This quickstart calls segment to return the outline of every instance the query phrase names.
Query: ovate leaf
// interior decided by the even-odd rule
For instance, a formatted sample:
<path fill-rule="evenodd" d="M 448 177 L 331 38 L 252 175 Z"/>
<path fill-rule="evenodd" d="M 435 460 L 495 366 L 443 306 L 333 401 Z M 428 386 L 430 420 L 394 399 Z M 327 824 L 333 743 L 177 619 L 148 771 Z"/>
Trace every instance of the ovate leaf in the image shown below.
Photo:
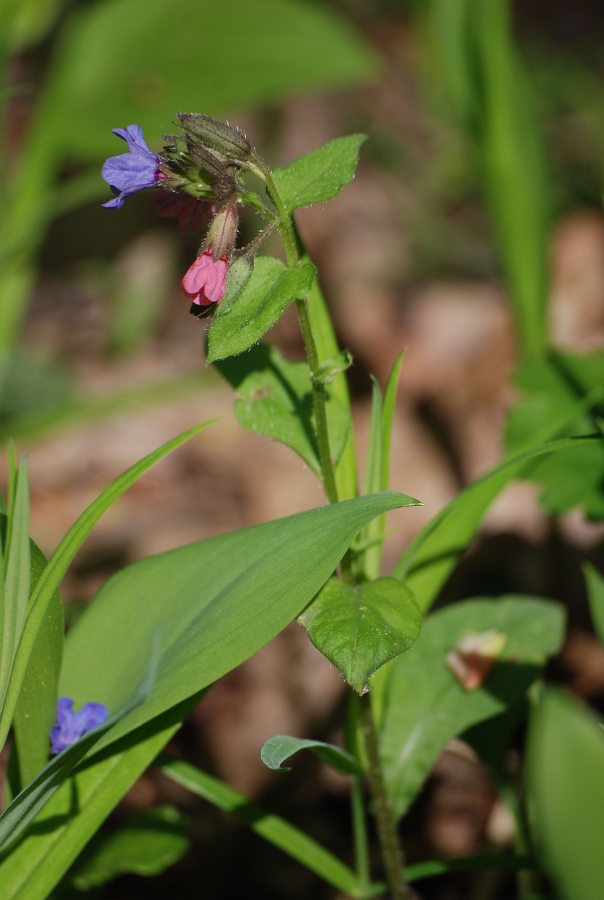
<path fill-rule="evenodd" d="M 336 769 L 346 774 L 362 775 L 362 770 L 356 759 L 350 754 L 335 745 L 310 739 L 303 739 L 287 735 L 277 735 L 265 742 L 261 751 L 261 759 L 268 768 L 275 770 L 289 770 L 281 765 L 298 751 L 307 749 Z"/>
<path fill-rule="evenodd" d="M 604 806 L 604 736 L 601 725 L 585 707 L 561 692 L 551 691 L 537 707 L 530 731 L 527 764 L 527 777 L 537 841 L 544 851 L 550 870 L 555 877 L 561 895 L 569 900 L 592 900 L 600 895 L 604 881 L 604 856 L 602 852 L 602 810 Z"/>
<path fill-rule="evenodd" d="M 471 726 L 499 714 L 521 700 L 547 657 L 557 651 L 563 638 L 564 615 L 562 608 L 553 603 L 522 596 L 512 596 L 499 599 L 478 599 L 459 603 L 432 614 L 425 621 L 419 638 L 412 649 L 392 662 L 381 725 L 381 753 L 387 787 L 396 818 L 403 815 L 416 795 L 441 751 L 449 740 L 461 734 Z M 447 656 L 462 638 L 494 631 L 505 637 L 505 645 L 500 657 L 482 685 L 473 690 L 465 690 L 447 665 Z"/>
<path fill-rule="evenodd" d="M 235 389 L 239 398 L 234 407 L 235 415 L 241 425 L 254 433 L 268 436 L 285 444 L 298 453 L 318 476 L 320 470 L 313 415 L 312 390 L 309 369 L 307 363 L 287 361 L 276 348 L 261 344 L 248 353 L 216 363 L 216 368 Z M 327 398 L 327 410 L 330 427 L 330 451 L 337 462 L 343 449 L 350 425 L 346 410 L 336 397 L 333 385 L 325 387 Z"/>
<path fill-rule="evenodd" d="M 273 178 L 279 194 L 288 211 L 333 198 L 353 179 L 358 159 L 361 144 L 366 140 L 366 135 L 357 134 L 329 141 L 326 145 L 298 158 L 285 167 L 274 171 Z"/>
<path fill-rule="evenodd" d="M 255 262 L 253 272 L 234 302 L 218 309 L 209 331 L 207 360 L 211 362 L 241 353 L 259 341 L 264 334 L 277 320 L 286 308 L 296 299 L 304 299 L 310 291 L 316 272 L 312 263 L 304 263 L 295 268 L 286 268 L 282 262 L 272 257 L 258 257 Z"/>
<path fill-rule="evenodd" d="M 298 619 L 307 631 L 312 642 L 329 660 L 341 670 L 349 684 L 359 692 L 364 690 L 371 674 L 387 662 L 412 646 L 421 628 L 421 614 L 410 591 L 395 579 L 383 578 L 353 587 L 332 578 Z M 416 505 L 416 501 L 406 497 L 407 505 Z"/>

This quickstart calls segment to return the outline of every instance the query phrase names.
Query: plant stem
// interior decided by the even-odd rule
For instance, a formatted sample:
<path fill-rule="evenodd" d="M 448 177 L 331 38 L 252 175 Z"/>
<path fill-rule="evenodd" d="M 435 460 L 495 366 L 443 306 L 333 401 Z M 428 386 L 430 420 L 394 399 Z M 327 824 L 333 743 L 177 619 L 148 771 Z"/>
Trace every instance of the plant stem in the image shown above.
<path fill-rule="evenodd" d="M 404 879 L 402 854 L 384 782 L 379 752 L 378 739 L 369 696 L 367 694 L 359 698 L 359 704 L 361 716 L 361 725 L 368 765 L 367 774 L 374 802 L 376 822 L 384 867 L 389 882 L 393 900 L 408 900 L 409 895 Z"/>
<path fill-rule="evenodd" d="M 296 299 L 296 305 L 305 346 L 311 379 L 316 433 L 322 482 L 329 502 L 334 503 L 338 501 L 338 495 L 329 444 L 329 438 L 326 409 L 326 397 L 323 385 L 318 381 L 316 376 L 319 369 L 319 361 L 306 299 Z M 279 216 L 279 228 L 284 244 L 288 267 L 293 268 L 299 265 L 300 259 L 295 232 L 291 218 L 282 201 L 268 169 L 264 169 L 262 174 Z"/>

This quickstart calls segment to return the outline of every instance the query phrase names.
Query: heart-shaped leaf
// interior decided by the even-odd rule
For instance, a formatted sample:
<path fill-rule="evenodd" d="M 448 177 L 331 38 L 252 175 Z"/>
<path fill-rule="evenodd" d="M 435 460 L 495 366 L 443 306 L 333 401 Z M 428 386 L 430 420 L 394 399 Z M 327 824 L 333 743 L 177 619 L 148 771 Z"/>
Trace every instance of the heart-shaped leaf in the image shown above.
<path fill-rule="evenodd" d="M 314 645 L 341 670 L 349 684 L 359 692 L 363 692 L 371 674 L 390 660 L 411 647 L 420 632 L 421 614 L 413 596 L 406 586 L 394 579 L 382 578 L 353 587 L 332 578 L 299 618 Z M 416 505 L 417 501 L 407 498 L 407 505 Z"/>

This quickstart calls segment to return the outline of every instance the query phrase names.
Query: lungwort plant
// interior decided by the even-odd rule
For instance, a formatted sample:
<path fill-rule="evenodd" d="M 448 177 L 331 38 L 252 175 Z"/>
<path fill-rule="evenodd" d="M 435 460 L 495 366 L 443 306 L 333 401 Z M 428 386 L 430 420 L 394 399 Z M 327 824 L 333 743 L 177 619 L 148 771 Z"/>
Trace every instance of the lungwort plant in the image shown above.
<path fill-rule="evenodd" d="M 532 872 L 540 864 L 525 842 L 520 811 L 516 852 L 471 860 L 405 865 L 396 827 L 424 783 L 437 756 L 451 738 L 502 719 L 517 721 L 546 659 L 560 647 L 564 614 L 555 603 L 525 596 L 473 598 L 430 614 L 430 608 L 498 491 L 538 460 L 592 445 L 599 437 L 574 436 L 523 449 L 463 492 L 429 523 L 387 576 L 380 573 L 386 512 L 419 502 L 389 488 L 390 439 L 402 354 L 383 390 L 374 381 L 369 445 L 364 476 L 358 475 L 346 372 L 353 360 L 337 344 L 313 264 L 302 244 L 292 217 L 296 209 L 335 197 L 353 178 L 364 135 L 339 138 L 280 169 L 271 170 L 242 132 L 202 114 L 178 114 L 178 132 L 165 137 L 162 151 L 152 152 L 137 124 L 114 130 L 128 150 L 107 160 L 102 172 L 114 195 L 104 206 L 116 211 L 136 191 L 151 188 L 157 213 L 178 218 L 183 231 L 203 231 L 198 251 L 181 281 L 193 315 L 207 323 L 207 358 L 236 391 L 235 413 L 242 426 L 290 446 L 322 481 L 327 506 L 182 547 L 129 565 L 107 580 L 64 641 L 59 587 L 68 565 L 99 517 L 147 469 L 189 439 L 204 440 L 198 425 L 135 464 L 101 494 L 70 529 L 47 562 L 29 536 L 27 469 L 11 455 L 8 497 L 2 520 L 0 581 L 3 634 L 0 679 L 2 743 L 12 734 L 4 810 L 0 818 L 0 881 L 3 900 L 38 900 L 67 884 L 83 890 L 126 870 L 152 875 L 177 858 L 187 847 L 181 820 L 173 810 L 155 810 L 117 837 L 96 836 L 79 862 L 75 862 L 113 808 L 145 768 L 154 765 L 175 782 L 238 818 L 344 895 L 364 900 L 382 894 L 410 898 L 410 882 L 450 867 L 510 867 Z M 339 669 L 349 688 L 345 746 L 277 734 L 261 750 L 265 764 L 275 770 L 301 750 L 309 750 L 350 779 L 351 851 L 346 862 L 285 820 L 266 812 L 208 773 L 161 751 L 211 684 L 241 663 L 296 618 L 316 647 Z M 291 362 L 261 339 L 289 305 L 295 303 L 306 348 L 306 362 Z M 263 225 L 247 246 L 237 246 L 239 213 L 247 204 L 260 215 Z M 286 260 L 260 255 L 264 240 L 275 231 L 281 235 Z M 375 819 L 382 866 L 373 865 L 367 809 Z M 505 745 L 492 761 L 503 790 L 510 780 L 504 764 Z"/>

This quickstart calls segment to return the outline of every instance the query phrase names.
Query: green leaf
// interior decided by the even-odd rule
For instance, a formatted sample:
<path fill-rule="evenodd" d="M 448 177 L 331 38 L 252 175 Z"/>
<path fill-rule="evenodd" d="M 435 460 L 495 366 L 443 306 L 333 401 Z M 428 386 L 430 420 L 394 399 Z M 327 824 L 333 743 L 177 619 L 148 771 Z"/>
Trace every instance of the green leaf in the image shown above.
<path fill-rule="evenodd" d="M 115 500 L 143 474 L 164 456 L 211 423 L 204 423 L 183 433 L 149 454 L 121 475 L 90 504 L 66 534 L 40 576 L 32 593 L 28 615 L 16 655 L 8 691 L 0 720 L 0 747 L 5 742 L 28 664 L 49 606 L 71 561 L 96 522 Z"/>
<path fill-rule="evenodd" d="M 441 751 L 449 740 L 476 724 L 498 714 L 521 700 L 548 655 L 557 651 L 563 639 L 564 614 L 560 607 L 550 602 L 522 596 L 511 596 L 498 599 L 477 599 L 456 604 L 432 614 L 424 622 L 421 634 L 411 651 L 398 657 L 391 666 L 381 725 L 381 752 L 385 778 L 394 814 L 398 818 L 403 815 L 416 795 Z M 473 690 L 465 690 L 447 666 L 447 656 L 461 638 L 474 634 L 481 634 L 493 630 L 505 636 L 506 642 L 500 657 L 482 685 Z"/>
<path fill-rule="evenodd" d="M 236 417 L 241 425 L 254 433 L 268 436 L 285 444 L 298 453 L 316 474 L 320 476 L 320 469 L 313 417 L 312 390 L 308 365 L 304 363 L 286 361 L 276 348 L 261 344 L 242 356 L 216 362 L 216 369 L 235 389 L 239 398 L 234 407 Z M 337 460 L 342 452 L 350 425 L 346 410 L 335 396 L 335 388 L 329 385 L 326 389 L 332 455 Z"/>
<path fill-rule="evenodd" d="M 391 578 L 383 578 L 353 587 L 332 578 L 301 616 L 300 620 L 314 645 L 335 665 L 341 670 L 349 684 L 360 693 L 364 691 L 370 675 L 387 662 L 411 647 L 418 635 L 421 625 L 421 614 L 411 593 L 406 586 Z M 416 501 L 407 498 L 407 505 L 415 505 Z"/>
<path fill-rule="evenodd" d="M 530 88 L 515 50 L 510 20 L 510 2 L 491 3 L 487 0 L 435 0 L 430 4 L 432 32 L 440 63 L 440 83 L 446 85 L 462 122 L 475 137 L 482 164 L 480 170 L 515 308 L 518 329 L 526 358 L 537 359 L 544 354 L 546 345 L 545 310 L 548 284 L 549 190 L 546 160 L 531 103 Z"/>
<path fill-rule="evenodd" d="M 162 772 L 177 783 L 245 823 L 257 834 L 283 851 L 347 896 L 362 897 L 361 887 L 355 873 L 309 836 L 278 816 L 270 813 L 250 801 L 247 797 L 215 778 L 185 762 L 162 756 L 159 765 Z"/>
<path fill-rule="evenodd" d="M 285 735 L 276 735 L 264 743 L 261 752 L 261 760 L 269 769 L 289 771 L 288 767 L 283 767 L 282 763 L 301 750 L 308 749 L 324 761 L 339 771 L 346 774 L 363 775 L 362 769 L 356 759 L 350 754 L 338 747 L 328 743 Z"/>
<path fill-rule="evenodd" d="M 593 416 L 601 416 L 604 410 L 604 352 L 584 357 L 552 352 L 547 360 L 524 364 L 516 374 L 515 381 L 521 393 L 520 399 L 510 412 L 506 430 L 506 444 L 510 452 L 516 453 L 554 436 L 560 437 L 584 433 L 595 430 Z M 580 505 L 590 519 L 604 519 L 604 440 L 585 446 L 579 446 L 572 452 L 540 460 L 526 473 L 544 488 L 540 498 L 541 505 L 549 512 L 560 514 Z"/>
<path fill-rule="evenodd" d="M 600 573 L 592 566 L 586 563 L 583 568 L 588 594 L 589 605 L 591 617 L 596 633 L 602 645 L 604 646 L 604 579 Z"/>
<path fill-rule="evenodd" d="M 218 6 L 210 0 L 173 0 L 167 17 L 164 0 L 109 0 L 72 14 L 54 58 L 54 77 L 48 91 L 56 106 L 46 110 L 57 136 L 70 156 L 98 158 L 99 151 L 119 152 L 109 130 L 135 120 L 142 125 L 148 140 L 160 137 L 179 110 L 198 110 L 210 115 L 255 104 L 275 103 L 296 91 L 340 85 L 368 77 L 374 69 L 374 54 L 342 17 L 330 10 L 294 0 L 256 0 L 252 6 L 235 0 L 225 0 Z M 67 131 L 77 131 L 69 140 Z"/>
<path fill-rule="evenodd" d="M 138 811 L 116 830 L 106 834 L 101 832 L 88 846 L 69 875 L 69 880 L 79 890 L 87 890 L 100 885 L 124 873 L 132 873 L 142 876 L 151 876 L 159 874 L 182 858 L 191 845 L 188 837 L 189 819 L 175 807 L 167 804 L 156 808 Z"/>
<path fill-rule="evenodd" d="M 209 329 L 207 361 L 212 362 L 242 353 L 260 340 L 263 335 L 277 320 L 288 306 L 296 299 L 304 299 L 310 290 L 317 271 L 311 263 L 303 263 L 295 268 L 286 268 L 282 262 L 272 257 L 257 257 L 251 276 L 234 302 L 218 310 Z"/>
<path fill-rule="evenodd" d="M 373 388 L 369 448 L 365 477 L 376 485 L 372 490 L 386 490 L 389 484 L 391 436 L 397 389 L 404 355 L 402 352 L 396 359 L 389 377 L 382 401 L 378 385 L 374 380 Z M 381 517 L 372 521 L 366 529 L 365 540 L 368 546 L 364 554 L 364 570 L 369 580 L 379 577 L 381 563 L 386 517 Z"/>
<path fill-rule="evenodd" d="M 76 742 L 56 755 L 12 801 L 0 816 L 0 855 L 5 853 L 10 846 L 18 839 L 38 812 L 44 808 L 60 786 L 89 751 L 96 746 L 102 735 L 109 731 L 118 723 L 120 719 L 147 697 L 152 687 L 155 673 L 154 659 L 146 676 L 141 684 L 120 710 L 104 722 L 85 734 Z"/>
<path fill-rule="evenodd" d="M 562 439 L 545 444 L 505 461 L 465 489 L 428 523 L 403 554 L 390 574 L 408 584 L 423 611 L 427 610 L 435 600 L 440 589 L 474 536 L 488 507 L 502 489 L 515 478 L 523 476 L 528 463 L 541 455 L 574 453 L 581 445 L 599 444 L 601 439 L 597 436 Z"/>
<path fill-rule="evenodd" d="M 16 653 L 23 630 L 28 610 L 31 575 L 31 562 L 29 532 L 29 489 L 26 458 L 22 458 L 18 471 L 14 471 L 14 462 L 11 466 L 9 501 L 9 516 L 6 530 L 7 540 L 7 547 L 4 558 L 4 583 L 2 595 L 2 633 L 0 655 L 0 703 L 3 703 L 7 693 Z"/>
<path fill-rule="evenodd" d="M 171 737 L 199 697 L 196 697 L 146 726 L 129 739 L 114 746 L 111 754 L 97 754 L 59 787 L 29 828 L 20 843 L 5 857 L 0 860 L 0 879 L 4 900 L 45 900 L 72 862 L 116 804 Z"/>
<path fill-rule="evenodd" d="M 150 697 L 117 724 L 99 743 L 101 748 L 202 689 L 245 660 L 278 633 L 304 608 L 332 573 L 356 534 L 371 517 L 408 503 L 406 496 L 393 492 L 384 493 L 327 506 L 183 547 L 131 564 L 107 580 L 67 637 L 59 692 L 75 699 L 77 705 L 93 697 L 111 710 L 121 707 L 128 695 L 128 688 L 146 668 L 148 647 L 157 628 L 161 628 L 156 687 Z"/>
<path fill-rule="evenodd" d="M 288 211 L 315 203 L 326 201 L 336 196 L 344 186 L 353 180 L 360 148 L 367 135 L 356 134 L 330 141 L 326 145 L 296 159 L 284 168 L 273 171 L 273 179 L 281 199 Z"/>
<path fill-rule="evenodd" d="M 561 894 L 569 900 L 592 900 L 600 895 L 604 881 L 604 857 L 602 853 L 602 810 L 604 806 L 604 737 L 601 724 L 582 705 L 561 692 L 551 690 L 536 708 L 529 735 L 527 766 L 527 782 L 532 804 L 536 837 L 542 847 Z"/>
<path fill-rule="evenodd" d="M 63 608 L 59 592 L 56 591 L 48 607 L 26 669 L 12 724 L 14 739 L 13 751 L 16 755 L 18 767 L 16 792 L 29 783 L 47 762 L 49 746 L 49 731 L 56 718 L 57 686 L 62 659 L 64 635 Z M 31 541 L 31 578 L 33 588 L 47 563 L 45 557 L 35 543 Z"/>

